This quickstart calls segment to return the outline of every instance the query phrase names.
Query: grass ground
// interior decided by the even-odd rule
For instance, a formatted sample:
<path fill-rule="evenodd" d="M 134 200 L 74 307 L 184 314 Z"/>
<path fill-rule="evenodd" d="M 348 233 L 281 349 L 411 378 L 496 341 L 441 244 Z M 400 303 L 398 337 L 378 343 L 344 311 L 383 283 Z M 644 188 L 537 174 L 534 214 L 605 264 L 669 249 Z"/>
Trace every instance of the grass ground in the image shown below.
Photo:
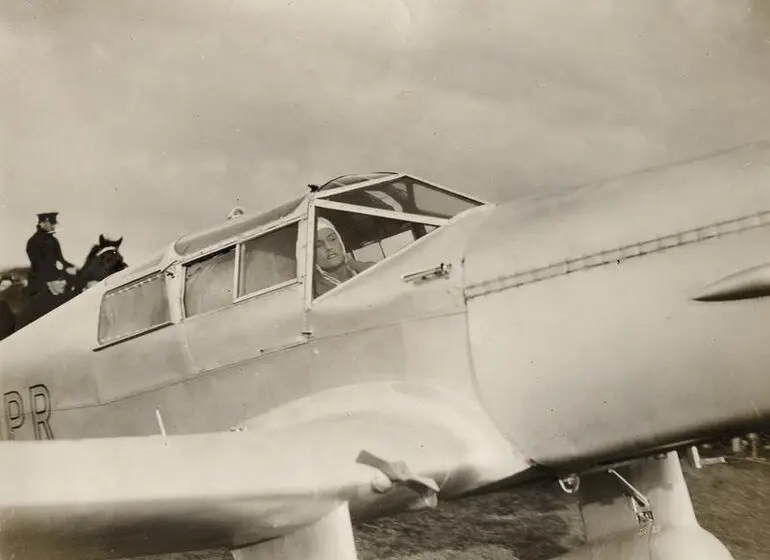
<path fill-rule="evenodd" d="M 582 526 L 574 498 L 560 492 L 555 484 L 540 484 L 535 486 L 452 502 L 442 503 L 434 510 L 411 513 L 360 524 L 356 529 L 356 539 L 360 560 L 543 560 L 551 558 L 580 545 L 582 538 Z M 770 494 L 770 462 L 765 463 L 731 460 L 729 464 L 706 466 L 702 470 L 684 469 L 699 522 L 725 543 L 737 560 L 763 560 L 770 557 L 770 500 L 764 501 Z M 162 557 L 162 560 L 223 560 L 230 557 L 225 553 L 211 552 Z"/>

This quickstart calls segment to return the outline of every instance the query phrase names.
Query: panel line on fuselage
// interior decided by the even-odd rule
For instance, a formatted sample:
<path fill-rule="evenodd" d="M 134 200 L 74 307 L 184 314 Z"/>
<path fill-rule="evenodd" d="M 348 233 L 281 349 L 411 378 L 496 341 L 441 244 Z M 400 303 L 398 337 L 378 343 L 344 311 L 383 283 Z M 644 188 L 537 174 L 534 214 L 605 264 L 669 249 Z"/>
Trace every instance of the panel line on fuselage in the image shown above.
<path fill-rule="evenodd" d="M 770 210 L 704 226 L 697 228 L 595 253 L 575 259 L 562 261 L 557 263 L 512 274 L 470 285 L 466 289 L 467 300 L 480 296 L 555 278 L 583 270 L 594 268 L 660 252 L 664 250 L 698 243 L 770 225 Z"/>

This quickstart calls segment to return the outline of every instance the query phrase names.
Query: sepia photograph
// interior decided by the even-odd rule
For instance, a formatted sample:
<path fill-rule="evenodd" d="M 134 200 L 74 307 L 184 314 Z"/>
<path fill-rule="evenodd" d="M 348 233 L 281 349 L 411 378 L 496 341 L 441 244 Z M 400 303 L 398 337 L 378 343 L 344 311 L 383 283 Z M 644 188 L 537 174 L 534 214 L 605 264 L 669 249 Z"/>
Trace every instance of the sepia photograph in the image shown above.
<path fill-rule="evenodd" d="M 0 0 L 0 560 L 766 560 L 770 558 L 770 294 L 770 0 L 108 0 Z"/>

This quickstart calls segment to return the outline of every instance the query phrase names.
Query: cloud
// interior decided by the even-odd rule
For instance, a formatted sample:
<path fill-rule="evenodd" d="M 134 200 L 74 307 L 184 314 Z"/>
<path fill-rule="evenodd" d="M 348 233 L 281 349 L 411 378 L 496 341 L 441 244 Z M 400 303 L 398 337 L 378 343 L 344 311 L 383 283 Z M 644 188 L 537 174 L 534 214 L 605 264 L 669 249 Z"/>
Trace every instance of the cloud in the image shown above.
<path fill-rule="evenodd" d="M 75 240 L 83 248 L 100 230 L 126 231 L 127 245 L 144 252 L 175 237 L 182 231 L 209 222 L 235 200 L 243 198 L 256 208 L 280 201 L 287 194 L 294 196 L 304 185 L 295 180 L 309 172 L 300 168 L 313 145 L 334 146 L 328 141 L 348 126 L 350 113 L 369 111 L 356 102 L 378 73 L 377 65 L 338 63 L 354 46 L 376 58 L 383 43 L 399 44 L 382 24 L 391 19 L 367 19 L 361 9 L 324 11 L 307 2 L 281 10 L 282 3 L 235 3 L 212 12 L 210 3 L 195 2 L 171 9 L 167 3 L 140 7 L 131 3 L 74 3 L 65 8 L 51 3 L 26 3 L 24 8 L 4 5 L 4 20 L 11 31 L 2 36 L 26 62 L 13 64 L 3 80 L 5 110 L 0 109 L 3 137 L 2 195 L 9 209 L 3 224 L 27 232 L 41 204 L 63 211 L 62 244 Z M 24 258 L 19 234 L 4 236 L 3 256 L 17 261 Z M 339 37 L 328 41 L 328 32 Z"/>
<path fill-rule="evenodd" d="M 708 1 L 704 2 L 568 2 L 548 0 L 534 4 L 519 2 L 482 2 L 474 5 L 475 17 L 467 3 L 453 1 L 415 0 L 424 12 L 434 13 L 422 33 L 426 38 L 413 58 L 410 75 L 429 83 L 434 101 L 451 95 L 484 104 L 497 114 L 498 127 L 487 119 L 484 137 L 506 142 L 510 157 L 507 167 L 500 158 L 502 149 L 488 151 L 490 162 L 501 176 L 517 175 L 528 183 L 519 187 L 534 189 L 553 183 L 567 184 L 697 155 L 764 136 L 770 128 L 770 112 L 762 105 L 770 80 L 766 66 L 769 32 L 767 10 L 761 3 Z M 447 126 L 464 105 L 448 101 L 437 118 Z M 472 121 L 457 129 L 471 131 Z M 504 188 L 512 195 L 513 188 L 509 181 Z M 485 161 L 478 149 L 476 162 Z"/>
<path fill-rule="evenodd" d="M 102 231 L 125 238 L 126 257 L 136 262 L 184 232 L 220 221 L 236 203 L 254 212 L 303 193 L 306 185 L 346 173 L 376 170 L 406 170 L 497 201 L 556 185 L 565 185 L 693 156 L 769 135 L 770 111 L 764 102 L 770 81 L 767 62 L 770 32 L 768 10 L 762 2 L 702 0 L 597 1 L 427 0 L 313 0 L 112 2 L 32 0 L 0 3 L 0 109 L 0 264 L 24 263 L 24 242 L 40 209 L 62 211 L 62 246 L 77 260 Z"/>

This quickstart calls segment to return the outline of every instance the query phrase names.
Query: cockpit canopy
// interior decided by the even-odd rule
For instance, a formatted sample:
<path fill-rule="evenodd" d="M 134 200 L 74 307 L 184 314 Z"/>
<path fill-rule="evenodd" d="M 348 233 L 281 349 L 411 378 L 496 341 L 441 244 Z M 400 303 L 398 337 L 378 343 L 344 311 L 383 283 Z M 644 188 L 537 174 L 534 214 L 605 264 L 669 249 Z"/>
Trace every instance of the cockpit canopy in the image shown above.
<path fill-rule="evenodd" d="M 392 172 L 373 172 L 375 173 L 343 175 L 329 181 L 321 186 L 314 189 L 320 191 L 329 191 L 341 187 L 348 186 L 385 178 L 397 176 L 399 174 Z"/>
<path fill-rule="evenodd" d="M 210 229 L 179 238 L 168 256 L 153 262 L 150 269 L 132 271 L 104 294 L 100 311 L 99 342 L 103 347 L 173 323 L 171 309 L 181 300 L 181 320 L 225 309 L 241 302 L 280 292 L 290 292 L 300 299 L 306 294 L 313 298 L 319 297 L 403 249 L 468 209 L 483 205 L 481 201 L 403 174 L 375 173 L 339 177 L 319 187 L 311 187 L 312 194 L 256 216 L 240 216 Z M 183 285 L 170 283 L 165 276 L 179 266 Z M 303 281 L 311 270 L 311 287 Z M 180 289 L 182 294 L 170 292 Z"/>
<path fill-rule="evenodd" d="M 395 212 L 446 219 L 450 219 L 461 212 L 481 204 L 481 201 L 432 185 L 406 175 L 391 173 L 378 173 L 367 175 L 346 176 L 333 180 L 320 188 L 318 196 L 330 201 Z"/>
<path fill-rule="evenodd" d="M 391 173 L 379 173 L 367 175 L 346 176 L 331 181 L 319 189 L 315 198 L 316 227 L 314 227 L 314 296 L 319 296 L 429 233 L 463 211 L 481 205 L 481 201 L 441 188 L 407 175 Z M 325 219 L 324 228 L 318 223 L 319 217 Z M 329 260 L 324 257 L 327 253 L 337 257 Z M 338 255 L 341 250 L 345 255 Z"/>

